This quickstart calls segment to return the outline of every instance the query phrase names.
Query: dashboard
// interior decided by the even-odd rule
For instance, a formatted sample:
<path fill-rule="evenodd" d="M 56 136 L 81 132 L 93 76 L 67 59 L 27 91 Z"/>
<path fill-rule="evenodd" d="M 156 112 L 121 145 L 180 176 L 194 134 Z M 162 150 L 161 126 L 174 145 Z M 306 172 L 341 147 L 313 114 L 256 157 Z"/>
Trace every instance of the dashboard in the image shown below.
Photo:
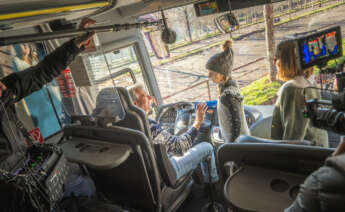
<path fill-rule="evenodd" d="M 197 103 L 182 102 L 178 102 L 178 103 L 166 105 L 161 108 L 156 118 L 157 121 L 161 124 L 163 128 L 168 129 L 173 134 L 178 135 L 186 131 L 192 125 L 194 121 L 196 116 L 194 108 Z M 220 132 L 217 112 L 216 105 L 209 106 L 210 110 L 206 113 L 204 122 L 201 127 L 199 131 L 199 139 L 208 140 L 212 140 L 212 137 L 216 136 L 218 140 L 222 140 Z M 262 118 L 261 112 L 252 108 L 245 107 L 245 112 L 247 123 L 249 128 L 258 120 Z M 216 134 L 212 131 L 217 131 L 218 133 Z"/>
<path fill-rule="evenodd" d="M 174 127 L 177 116 L 177 107 L 171 107 L 164 109 L 161 110 L 161 114 L 157 116 L 157 121 L 164 126 Z M 262 117 L 260 112 L 255 110 L 255 112 L 253 109 L 245 108 L 245 113 L 248 126 L 249 127 L 255 122 Z M 212 125 L 219 125 L 217 111 L 216 109 L 212 108 L 212 113 L 207 112 L 205 119 L 212 121 Z M 195 112 L 192 112 L 192 120 L 190 121 L 194 122 L 195 118 Z"/>

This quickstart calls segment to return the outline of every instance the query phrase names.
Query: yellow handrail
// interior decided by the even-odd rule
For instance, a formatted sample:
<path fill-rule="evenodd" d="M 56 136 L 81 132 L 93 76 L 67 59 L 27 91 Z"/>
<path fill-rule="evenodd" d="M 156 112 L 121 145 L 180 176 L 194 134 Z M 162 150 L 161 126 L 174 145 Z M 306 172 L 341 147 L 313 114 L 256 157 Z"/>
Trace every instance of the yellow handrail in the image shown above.
<path fill-rule="evenodd" d="M 59 13 L 72 11 L 88 9 L 96 8 L 100 7 L 104 7 L 109 5 L 109 2 L 104 2 L 106 1 L 102 2 L 93 3 L 77 5 L 70 6 L 66 6 L 54 8 L 45 9 L 30 11 L 21 12 L 5 14 L 0 15 L 0 21 L 5 20 L 20 18 L 33 16 L 49 14 Z"/>

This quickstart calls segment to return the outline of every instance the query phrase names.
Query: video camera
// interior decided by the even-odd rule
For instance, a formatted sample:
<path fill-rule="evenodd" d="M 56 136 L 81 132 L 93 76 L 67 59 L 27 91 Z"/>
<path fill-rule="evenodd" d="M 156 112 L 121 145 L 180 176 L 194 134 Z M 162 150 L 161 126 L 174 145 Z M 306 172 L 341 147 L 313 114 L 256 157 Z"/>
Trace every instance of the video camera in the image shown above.
<path fill-rule="evenodd" d="M 334 74 L 336 77 L 338 92 L 332 91 L 329 95 L 321 94 L 321 98 L 328 100 L 314 99 L 306 100 L 306 106 L 307 110 L 304 112 L 304 116 L 311 119 L 313 126 L 339 133 L 345 133 L 345 93 L 343 92 L 345 87 L 345 80 L 344 63 L 338 64 L 331 68 L 328 67 L 328 61 L 343 56 L 341 30 L 339 26 L 312 33 L 296 39 L 297 54 L 297 63 L 300 69 L 303 70 L 316 65 L 320 70 L 320 74 Z M 321 83 L 321 91 L 325 91 L 323 89 Z"/>

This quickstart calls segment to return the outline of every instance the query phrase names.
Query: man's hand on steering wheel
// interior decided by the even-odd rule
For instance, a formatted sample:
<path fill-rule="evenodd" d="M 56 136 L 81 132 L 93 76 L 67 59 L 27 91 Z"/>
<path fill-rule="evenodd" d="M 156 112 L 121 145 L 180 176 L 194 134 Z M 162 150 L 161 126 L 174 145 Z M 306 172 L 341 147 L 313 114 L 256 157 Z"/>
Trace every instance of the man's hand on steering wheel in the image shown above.
<path fill-rule="evenodd" d="M 202 123 L 203 123 L 205 115 L 205 113 L 208 109 L 207 105 L 205 104 L 207 103 L 200 103 L 197 105 L 196 112 L 196 118 L 194 123 L 193 126 L 194 127 L 199 130 Z"/>

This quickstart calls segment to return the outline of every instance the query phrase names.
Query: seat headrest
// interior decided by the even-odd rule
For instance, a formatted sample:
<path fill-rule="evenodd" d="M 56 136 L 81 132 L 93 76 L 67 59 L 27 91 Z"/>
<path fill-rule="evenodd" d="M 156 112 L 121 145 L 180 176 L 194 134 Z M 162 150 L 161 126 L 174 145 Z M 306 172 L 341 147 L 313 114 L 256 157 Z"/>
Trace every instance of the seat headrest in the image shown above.
<path fill-rule="evenodd" d="M 238 143 L 257 143 L 276 144 L 285 144 L 302 145 L 306 145 L 311 146 L 314 144 L 310 141 L 304 140 L 275 140 L 262 138 L 246 135 L 241 135 L 241 136 L 237 138 L 235 142 Z"/>
<path fill-rule="evenodd" d="M 122 104 L 126 107 L 128 107 L 130 105 L 134 105 L 134 104 L 131 97 L 130 96 L 130 95 L 126 88 L 120 87 L 116 87 L 116 89 L 118 92 L 121 99 Z"/>
<path fill-rule="evenodd" d="M 127 122 L 127 126 L 133 123 L 130 119 L 129 117 L 135 117 L 135 119 L 138 119 L 140 127 L 134 129 L 144 132 L 145 135 L 150 139 L 152 138 L 150 129 L 149 124 L 148 118 L 145 112 L 134 104 L 132 99 L 127 89 L 122 87 L 116 87 L 116 88 L 118 92 L 124 109 L 127 115 L 128 115 L 128 120 L 124 120 L 124 122 Z"/>

